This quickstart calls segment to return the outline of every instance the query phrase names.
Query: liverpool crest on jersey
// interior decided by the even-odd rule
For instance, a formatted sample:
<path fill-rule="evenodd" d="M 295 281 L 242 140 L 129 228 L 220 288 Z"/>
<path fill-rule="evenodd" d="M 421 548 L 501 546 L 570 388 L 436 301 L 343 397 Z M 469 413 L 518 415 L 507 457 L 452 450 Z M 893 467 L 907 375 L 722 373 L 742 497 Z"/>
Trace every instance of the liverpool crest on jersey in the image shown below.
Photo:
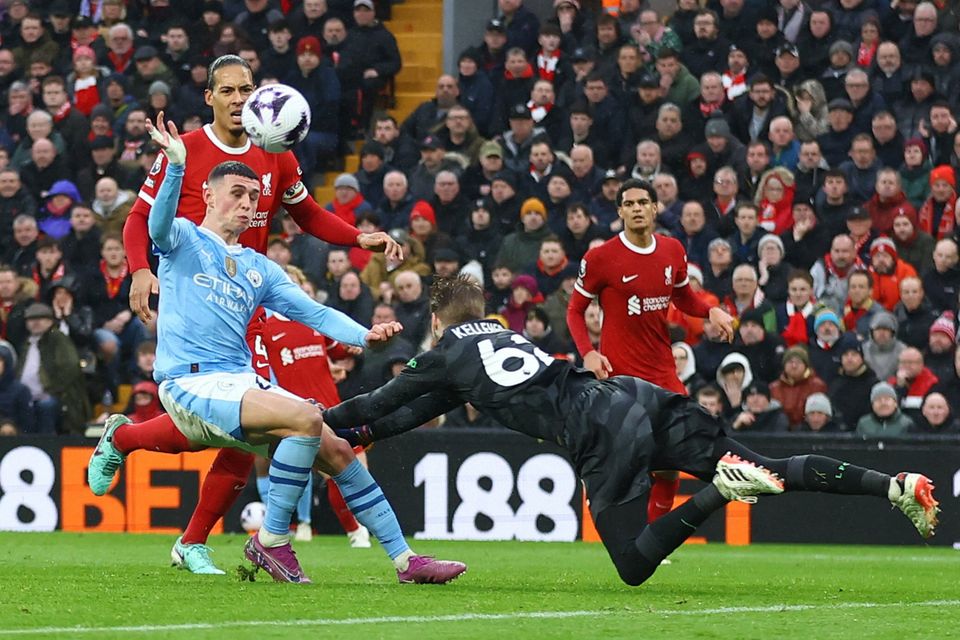
<path fill-rule="evenodd" d="M 227 272 L 230 277 L 236 276 L 237 272 L 237 266 L 236 262 L 232 257 L 226 256 L 225 259 L 225 267 Z"/>
<path fill-rule="evenodd" d="M 672 277 L 672 266 L 666 266 L 664 269 L 664 279 L 666 285 L 671 285 L 673 280 Z"/>

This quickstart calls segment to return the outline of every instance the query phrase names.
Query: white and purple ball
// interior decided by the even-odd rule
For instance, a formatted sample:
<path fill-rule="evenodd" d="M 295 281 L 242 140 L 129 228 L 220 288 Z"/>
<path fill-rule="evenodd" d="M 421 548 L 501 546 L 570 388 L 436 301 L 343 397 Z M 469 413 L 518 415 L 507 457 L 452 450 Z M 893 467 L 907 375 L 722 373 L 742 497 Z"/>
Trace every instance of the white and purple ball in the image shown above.
<path fill-rule="evenodd" d="M 263 522 L 266 514 L 266 506 L 261 502 L 257 501 L 246 504 L 241 513 L 241 527 L 248 533 L 253 533 L 259 530 L 263 526 Z"/>
<path fill-rule="evenodd" d="M 311 121 L 311 112 L 309 104 L 301 93 L 292 87 L 280 83 L 261 87 L 254 91 L 243 106 L 241 120 L 243 126 L 252 143 L 271 153 L 280 153 L 291 150 L 307 136 Z"/>

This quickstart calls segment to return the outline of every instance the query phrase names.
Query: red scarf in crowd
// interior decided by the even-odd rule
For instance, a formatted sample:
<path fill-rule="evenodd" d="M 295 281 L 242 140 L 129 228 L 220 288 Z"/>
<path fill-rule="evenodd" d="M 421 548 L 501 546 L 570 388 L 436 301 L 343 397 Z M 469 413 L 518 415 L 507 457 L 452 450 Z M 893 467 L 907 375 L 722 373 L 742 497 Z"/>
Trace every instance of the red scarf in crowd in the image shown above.
<path fill-rule="evenodd" d="M 943 212 L 937 229 L 933 230 L 934 208 L 934 204 L 932 196 L 925 202 L 918 213 L 918 223 L 920 230 L 930 233 L 937 240 L 952 237 L 956 222 L 955 218 L 956 212 L 957 194 L 953 193 L 948 201 L 944 206 Z"/>
<path fill-rule="evenodd" d="M 725 100 L 721 97 L 720 101 L 714 102 L 704 102 L 702 99 L 698 102 L 702 116 L 707 119 L 714 111 L 721 110 Z"/>
<path fill-rule="evenodd" d="M 781 337 L 788 348 L 798 344 L 806 345 L 809 341 L 807 319 L 812 312 L 814 307 L 812 301 L 807 303 L 803 307 L 799 309 L 788 300 L 785 304 L 785 309 L 788 320 L 788 324 L 781 333 Z"/>
<path fill-rule="evenodd" d="M 855 330 L 857 323 L 870 309 L 874 303 L 873 298 L 868 298 L 860 308 L 852 308 L 852 303 L 848 296 L 844 308 L 844 314 L 842 318 L 845 328 L 851 331 Z"/>
<path fill-rule="evenodd" d="M 67 100 L 53 115 L 54 122 L 58 123 L 68 117 L 71 111 L 72 107 L 71 103 Z"/>
<path fill-rule="evenodd" d="M 40 272 L 39 266 L 35 266 L 32 271 L 32 278 L 38 286 L 37 298 L 40 299 L 41 291 L 43 288 L 44 280 Z M 47 282 L 52 282 L 63 278 L 65 274 L 65 264 L 61 261 L 56 268 L 47 279 Z"/>
<path fill-rule="evenodd" d="M 859 256 L 859 246 L 857 251 L 855 252 L 856 260 L 848 267 L 841 271 L 833 262 L 829 253 L 824 255 L 824 266 L 828 274 L 832 275 L 839 279 L 844 279 L 855 269 L 865 269 L 865 266 Z"/>
<path fill-rule="evenodd" d="M 873 60 L 879 43 L 874 43 L 871 45 L 867 45 L 861 42 L 857 54 L 857 65 L 865 68 L 871 66 Z"/>
<path fill-rule="evenodd" d="M 527 106 L 535 123 L 540 123 L 549 113 L 553 109 L 554 105 L 552 102 L 545 105 L 537 105 L 531 100 L 527 102 Z"/>
<path fill-rule="evenodd" d="M 128 268 L 125 260 L 119 276 L 110 276 L 105 260 L 101 260 L 99 266 L 104 278 L 106 285 L 108 298 L 114 299 L 119 293 L 124 280 L 128 274 Z"/>
<path fill-rule="evenodd" d="M 99 90 L 97 84 L 97 78 L 95 75 L 83 78 L 77 78 L 74 82 L 73 94 L 76 103 L 76 107 L 80 112 L 89 117 L 94 107 L 98 105 L 100 101 Z"/>
<path fill-rule="evenodd" d="M 126 54 L 118 55 L 114 52 L 112 50 L 108 51 L 107 57 L 114 71 L 122 73 L 128 68 L 133 58 L 134 48 L 131 48 Z"/>
<path fill-rule="evenodd" d="M 504 72 L 504 76 L 506 80 L 526 79 L 532 78 L 534 74 L 532 66 L 528 63 L 520 74 L 516 75 L 511 72 L 506 68 Z"/>
<path fill-rule="evenodd" d="M 355 225 L 356 221 L 356 215 L 355 211 L 364 201 L 362 194 L 358 192 L 353 199 L 342 205 L 337 199 L 332 200 L 333 213 L 342 220 L 351 225 Z"/>
<path fill-rule="evenodd" d="M 540 78 L 547 81 L 554 82 L 556 74 L 556 69 L 560 59 L 560 51 L 558 50 L 551 54 L 545 53 L 542 49 L 538 52 L 537 59 L 537 72 Z"/>
<path fill-rule="evenodd" d="M 544 265 L 541 259 L 538 258 L 537 263 L 537 267 L 540 272 L 548 276 L 554 276 L 561 272 L 569 263 L 569 258 L 564 257 L 563 261 L 557 266 L 553 268 L 549 268 Z"/>

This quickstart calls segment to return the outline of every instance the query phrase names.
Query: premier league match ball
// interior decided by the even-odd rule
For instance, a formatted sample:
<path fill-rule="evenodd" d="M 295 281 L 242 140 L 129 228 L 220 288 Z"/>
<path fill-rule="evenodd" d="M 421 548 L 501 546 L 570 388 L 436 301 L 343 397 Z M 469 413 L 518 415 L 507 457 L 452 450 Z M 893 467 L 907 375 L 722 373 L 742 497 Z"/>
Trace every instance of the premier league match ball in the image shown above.
<path fill-rule="evenodd" d="M 311 116 L 310 106 L 302 94 L 293 88 L 282 84 L 275 84 L 262 87 L 254 91 L 243 106 L 241 117 L 242 124 L 252 143 L 271 153 L 281 153 L 292 149 L 305 138 L 310 128 Z"/>
<path fill-rule="evenodd" d="M 241 513 L 241 527 L 248 533 L 253 533 L 257 531 L 262 527 L 266 511 L 265 505 L 261 502 L 251 502 L 244 507 Z"/>

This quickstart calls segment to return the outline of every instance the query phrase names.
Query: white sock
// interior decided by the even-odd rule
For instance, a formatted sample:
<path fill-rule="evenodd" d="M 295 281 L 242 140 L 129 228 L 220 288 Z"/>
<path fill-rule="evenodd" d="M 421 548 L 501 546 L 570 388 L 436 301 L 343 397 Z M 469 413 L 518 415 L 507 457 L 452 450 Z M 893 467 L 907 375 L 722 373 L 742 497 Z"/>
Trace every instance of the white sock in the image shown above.
<path fill-rule="evenodd" d="M 274 534 L 266 530 L 266 528 L 261 528 L 257 534 L 260 542 L 264 547 L 271 548 L 282 546 L 289 543 L 290 539 L 289 534 Z"/>
<path fill-rule="evenodd" d="M 401 572 L 406 571 L 409 565 L 409 559 L 415 555 L 413 551 L 408 549 L 392 560 L 396 569 Z"/>
<path fill-rule="evenodd" d="M 903 489 L 901 485 L 896 476 L 892 476 L 890 482 L 890 486 L 888 490 L 888 499 L 892 502 L 896 502 L 901 496 L 903 492 Z"/>

